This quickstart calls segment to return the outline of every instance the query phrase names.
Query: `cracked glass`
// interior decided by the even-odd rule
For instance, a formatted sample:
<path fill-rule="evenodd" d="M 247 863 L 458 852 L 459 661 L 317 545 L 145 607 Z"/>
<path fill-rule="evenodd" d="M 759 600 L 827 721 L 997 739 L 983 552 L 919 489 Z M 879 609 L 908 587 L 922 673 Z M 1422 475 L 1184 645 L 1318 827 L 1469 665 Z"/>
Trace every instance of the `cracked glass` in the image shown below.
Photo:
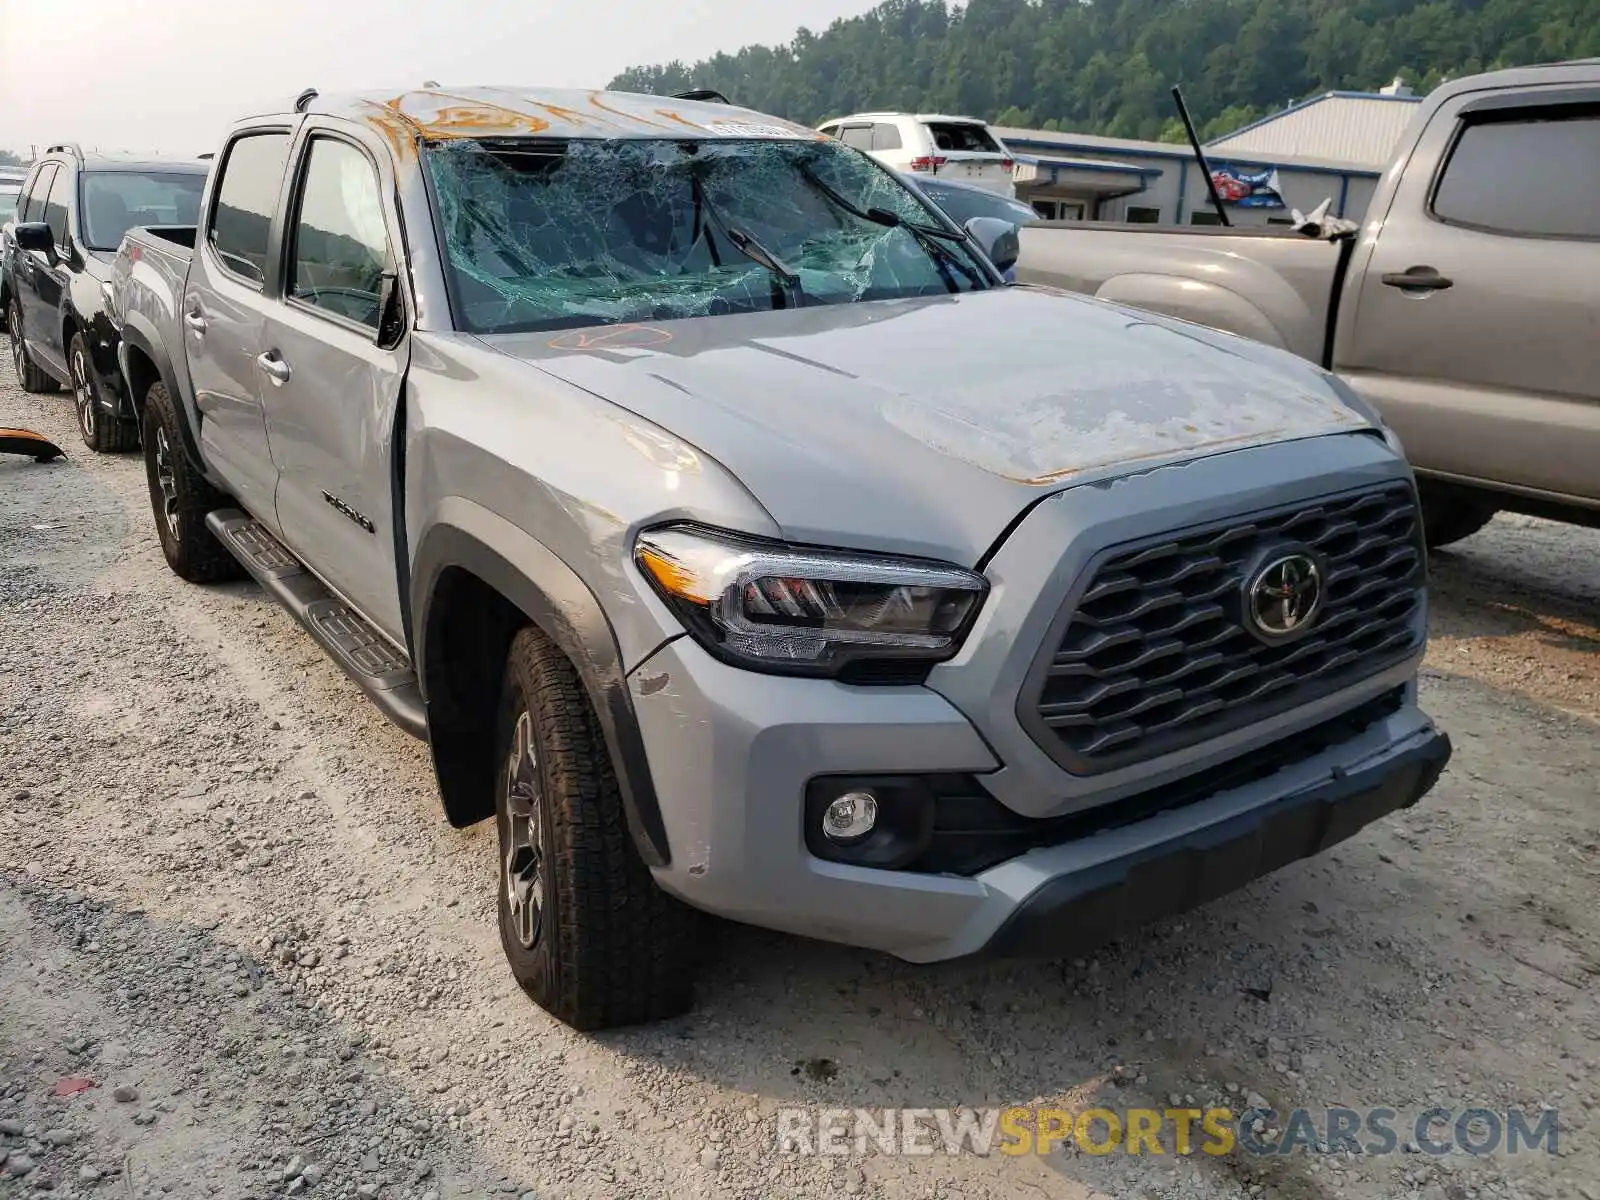
<path fill-rule="evenodd" d="M 425 150 L 459 325 L 472 332 L 509 332 L 714 315 L 799 306 L 940 295 L 990 287 L 989 273 L 949 222 L 867 157 L 828 141 L 720 138 L 687 140 L 465 139 L 430 143 Z"/>

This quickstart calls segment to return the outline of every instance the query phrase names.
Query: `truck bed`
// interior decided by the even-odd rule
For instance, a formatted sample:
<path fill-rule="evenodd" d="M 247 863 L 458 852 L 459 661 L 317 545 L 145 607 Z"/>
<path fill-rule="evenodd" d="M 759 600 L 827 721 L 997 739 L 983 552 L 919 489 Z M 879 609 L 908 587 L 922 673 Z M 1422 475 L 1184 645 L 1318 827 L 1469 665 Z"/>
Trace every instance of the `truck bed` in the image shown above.
<path fill-rule="evenodd" d="M 1310 237 L 1291 228 L 1165 227 L 1136 224 L 1064 221 L 1035 223 L 1021 229 L 1021 254 L 1016 270 L 1018 282 L 1057 287 L 1190 320 L 1276 346 L 1323 365 L 1328 361 L 1330 326 L 1352 241 L 1349 237 Z"/>

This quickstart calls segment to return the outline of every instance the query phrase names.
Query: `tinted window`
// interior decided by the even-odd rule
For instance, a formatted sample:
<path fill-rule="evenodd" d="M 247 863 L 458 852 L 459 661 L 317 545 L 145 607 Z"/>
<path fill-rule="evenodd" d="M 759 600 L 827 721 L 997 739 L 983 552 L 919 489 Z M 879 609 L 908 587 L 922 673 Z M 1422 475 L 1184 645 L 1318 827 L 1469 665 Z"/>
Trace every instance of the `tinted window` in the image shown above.
<path fill-rule="evenodd" d="M 57 246 L 66 246 L 68 238 L 68 220 L 72 173 L 68 170 L 58 169 L 50 190 L 42 219 L 49 225 Z"/>
<path fill-rule="evenodd" d="M 0 223 L 8 222 L 16 216 L 19 197 L 19 192 L 10 188 L 0 186 Z"/>
<path fill-rule="evenodd" d="M 363 153 L 345 142 L 323 138 L 312 143 L 294 230 L 294 256 L 288 292 L 297 299 L 376 329 L 379 322 L 379 298 L 382 276 L 388 265 L 388 242 L 379 188 L 373 166 Z"/>
<path fill-rule="evenodd" d="M 873 126 L 872 130 L 871 149 L 880 151 L 902 149 L 903 143 L 899 130 L 895 125 L 886 123 L 878 123 Z"/>
<path fill-rule="evenodd" d="M 90 171 L 83 174 L 81 183 L 82 229 L 85 243 L 93 250 L 115 250 L 128 230 L 137 226 L 192 225 L 197 222 L 200 201 L 205 179 L 201 174 Z"/>
<path fill-rule="evenodd" d="M 1432 210 L 1443 220 L 1509 233 L 1562 237 L 1600 237 L 1600 111 L 1575 110 L 1539 119 L 1494 120 L 1467 125 L 1461 133 L 1436 192 Z"/>
<path fill-rule="evenodd" d="M 960 226 L 977 217 L 999 218 L 1020 226 L 1033 220 L 1036 214 L 1030 207 L 1023 203 L 977 189 L 952 186 L 934 181 L 925 180 L 918 183 L 924 193 Z"/>
<path fill-rule="evenodd" d="M 34 222 L 44 219 L 45 203 L 57 168 L 53 164 L 44 166 L 35 179 L 23 208 L 22 220 L 26 222 Z"/>
<path fill-rule="evenodd" d="M 1201 226 L 1214 226 L 1222 224 L 1220 216 L 1216 213 L 1211 211 L 1200 211 L 1192 214 L 1190 220 L 1190 225 Z"/>
<path fill-rule="evenodd" d="M 1126 220 L 1130 223 L 1144 223 L 1157 224 L 1160 220 L 1160 211 L 1159 207 L 1139 206 L 1128 206 Z"/>
<path fill-rule="evenodd" d="M 926 125 L 938 150 L 1000 154 L 999 146 L 984 126 L 970 123 L 940 122 Z"/>
<path fill-rule="evenodd" d="M 258 284 L 264 278 L 270 226 L 290 143 L 287 133 L 245 135 L 232 144 L 221 168 L 223 172 L 207 238 L 226 268 Z"/>
<path fill-rule="evenodd" d="M 845 126 L 842 132 L 841 139 L 845 144 L 861 150 L 871 150 L 873 146 L 872 126 L 860 125 L 858 126 Z"/>

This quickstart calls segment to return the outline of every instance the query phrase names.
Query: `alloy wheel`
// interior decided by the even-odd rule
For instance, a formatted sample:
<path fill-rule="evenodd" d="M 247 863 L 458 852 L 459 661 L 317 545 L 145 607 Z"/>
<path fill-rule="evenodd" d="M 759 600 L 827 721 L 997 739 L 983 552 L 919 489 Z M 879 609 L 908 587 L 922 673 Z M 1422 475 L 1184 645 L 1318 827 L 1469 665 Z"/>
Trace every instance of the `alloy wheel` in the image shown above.
<path fill-rule="evenodd" d="M 543 865 L 545 858 L 545 843 L 537 757 L 534 748 L 530 714 L 525 709 L 518 716 L 513 732 L 512 744 L 506 767 L 506 790 L 505 801 L 507 832 L 502 848 L 504 884 L 513 926 L 521 946 L 531 949 L 539 939 L 544 899 Z"/>
<path fill-rule="evenodd" d="M 75 349 L 70 364 L 70 371 L 80 429 L 85 441 L 92 446 L 96 438 L 97 414 L 97 401 L 89 378 L 88 367 L 81 349 Z"/>
<path fill-rule="evenodd" d="M 8 333 L 15 372 L 19 382 L 23 379 L 25 368 L 25 348 L 22 336 L 20 309 L 13 303 L 9 313 L 8 323 Z"/>
<path fill-rule="evenodd" d="M 179 541 L 178 494 L 172 451 L 166 430 L 158 426 L 155 433 L 154 458 L 156 481 L 162 498 L 162 516 L 168 532 L 174 542 Z"/>

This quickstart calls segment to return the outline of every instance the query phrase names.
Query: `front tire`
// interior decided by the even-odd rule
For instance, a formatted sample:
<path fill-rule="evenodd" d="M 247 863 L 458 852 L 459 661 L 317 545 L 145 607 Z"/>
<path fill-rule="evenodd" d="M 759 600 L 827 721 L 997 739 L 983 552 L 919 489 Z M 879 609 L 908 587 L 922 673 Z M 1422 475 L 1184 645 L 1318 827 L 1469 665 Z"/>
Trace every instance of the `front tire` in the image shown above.
<path fill-rule="evenodd" d="M 114 415 L 108 416 L 102 409 L 92 363 L 84 337 L 81 333 L 74 335 L 69 345 L 68 362 L 80 434 L 87 448 L 102 453 L 123 453 L 135 449 L 138 444 L 138 431 L 136 426 Z"/>
<path fill-rule="evenodd" d="M 635 849 L 624 816 L 620 791 L 604 738 L 574 666 L 540 630 L 528 626 L 516 635 L 508 654 L 496 730 L 499 924 L 503 946 L 515 979 L 538 1005 L 575 1029 L 592 1030 L 659 1020 L 683 1013 L 691 1004 L 695 913 L 659 889 Z"/>
<path fill-rule="evenodd" d="M 35 394 L 54 392 L 58 386 L 53 378 L 33 363 L 23 337 L 21 307 L 14 297 L 9 306 L 7 322 L 13 364 L 18 381 L 25 392 Z"/>
<path fill-rule="evenodd" d="M 143 413 L 143 442 L 148 486 L 158 537 L 166 560 L 173 571 L 188 582 L 205 583 L 241 578 L 244 570 L 204 524 L 208 513 L 229 503 L 229 498 L 211 485 L 192 465 L 183 447 L 180 418 L 164 383 L 155 383 L 147 393 Z"/>
<path fill-rule="evenodd" d="M 1455 543 L 1479 531 L 1491 521 L 1499 509 L 1493 502 L 1460 489 L 1444 486 L 1423 484 L 1419 490 L 1425 541 L 1430 550 Z"/>

